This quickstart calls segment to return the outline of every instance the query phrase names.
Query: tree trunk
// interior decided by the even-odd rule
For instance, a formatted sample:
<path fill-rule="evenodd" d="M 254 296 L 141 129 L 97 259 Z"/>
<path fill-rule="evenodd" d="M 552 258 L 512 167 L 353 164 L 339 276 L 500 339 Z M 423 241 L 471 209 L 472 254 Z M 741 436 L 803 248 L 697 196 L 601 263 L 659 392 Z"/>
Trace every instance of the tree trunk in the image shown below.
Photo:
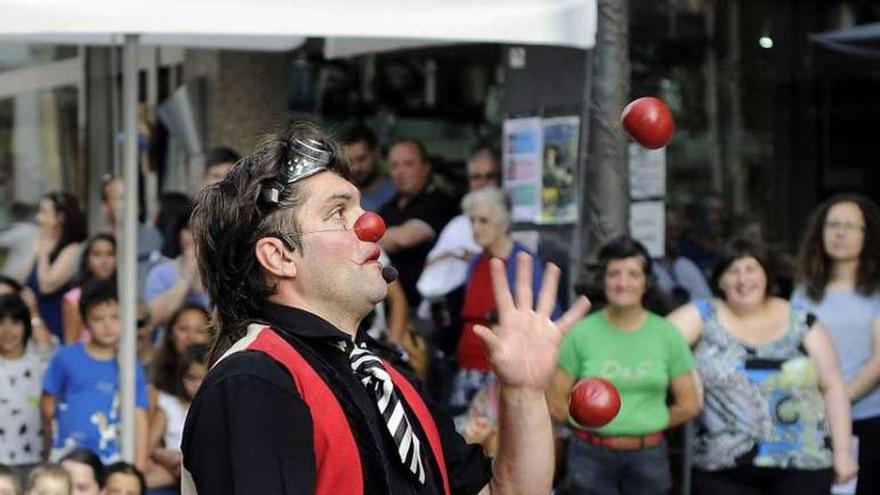
<path fill-rule="evenodd" d="M 629 96 L 630 82 L 630 67 L 628 41 L 628 0 L 597 0 L 597 33 L 593 56 L 588 133 L 588 142 L 582 199 L 582 248 L 581 265 L 577 283 L 578 291 L 590 294 L 595 280 L 595 269 L 598 252 L 602 245 L 613 237 L 628 232 L 629 210 L 629 179 L 626 152 L 627 140 L 620 124 L 620 114 Z"/>

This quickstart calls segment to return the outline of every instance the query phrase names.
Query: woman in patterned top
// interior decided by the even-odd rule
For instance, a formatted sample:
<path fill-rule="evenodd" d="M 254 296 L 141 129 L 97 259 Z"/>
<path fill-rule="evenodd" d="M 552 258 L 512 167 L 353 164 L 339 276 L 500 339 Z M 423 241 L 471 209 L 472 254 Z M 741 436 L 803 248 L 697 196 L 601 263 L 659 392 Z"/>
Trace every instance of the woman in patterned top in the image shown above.
<path fill-rule="evenodd" d="M 764 247 L 739 238 L 731 242 L 723 250 L 713 270 L 711 282 L 720 299 L 695 301 L 677 310 L 668 316 L 694 348 L 697 368 L 704 381 L 705 391 L 704 409 L 698 421 L 693 488 L 695 494 L 828 494 L 833 481 L 846 481 L 856 474 L 857 466 L 850 453 L 851 429 L 849 419 L 850 409 L 833 345 L 826 330 L 805 310 L 768 293 L 769 270 Z"/>

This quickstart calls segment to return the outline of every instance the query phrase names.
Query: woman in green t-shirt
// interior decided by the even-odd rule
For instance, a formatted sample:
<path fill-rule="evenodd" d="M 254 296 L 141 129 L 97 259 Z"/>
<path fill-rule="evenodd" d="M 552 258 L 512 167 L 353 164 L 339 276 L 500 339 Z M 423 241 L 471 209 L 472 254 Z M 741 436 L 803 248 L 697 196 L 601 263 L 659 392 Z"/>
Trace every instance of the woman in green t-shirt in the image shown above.
<path fill-rule="evenodd" d="M 644 308 L 643 299 L 650 285 L 651 259 L 644 245 L 626 235 L 611 241 L 602 248 L 599 255 L 607 305 L 603 310 L 590 315 L 570 330 L 563 340 L 556 373 L 548 397 L 552 416 L 559 422 L 568 421 L 568 397 L 575 383 L 585 377 L 602 377 L 613 383 L 621 395 L 621 408 L 616 418 L 608 424 L 594 431 L 588 431 L 572 425 L 567 461 L 568 487 L 571 494 L 634 494 L 647 495 L 668 493 L 671 487 L 671 476 L 663 431 L 698 415 L 701 405 L 693 372 L 693 359 L 686 342 L 672 325 Z M 667 407 L 666 399 L 671 387 L 673 404 Z"/>

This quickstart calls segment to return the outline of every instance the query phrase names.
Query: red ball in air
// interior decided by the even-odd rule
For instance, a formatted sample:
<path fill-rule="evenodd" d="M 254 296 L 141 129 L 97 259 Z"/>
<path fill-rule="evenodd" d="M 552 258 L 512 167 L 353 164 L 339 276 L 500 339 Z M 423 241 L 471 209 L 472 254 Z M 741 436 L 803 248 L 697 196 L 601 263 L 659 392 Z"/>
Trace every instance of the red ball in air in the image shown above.
<path fill-rule="evenodd" d="M 358 218 L 354 225 L 354 231 L 359 240 L 366 242 L 376 242 L 383 237 L 386 230 L 386 226 L 384 221 L 381 216 L 374 212 L 366 211 Z"/>
<path fill-rule="evenodd" d="M 642 97 L 631 102 L 624 108 L 621 117 L 622 124 L 629 135 L 642 146 L 649 149 L 658 149 L 664 147 L 671 139 L 675 129 L 674 119 L 667 105 L 660 99 L 653 97 Z"/>
<path fill-rule="evenodd" d="M 576 423 L 585 428 L 597 428 L 605 425 L 615 418 L 621 407 L 621 399 L 615 386 L 605 379 L 593 377 L 580 380 L 572 389 L 569 401 L 569 413 Z"/>

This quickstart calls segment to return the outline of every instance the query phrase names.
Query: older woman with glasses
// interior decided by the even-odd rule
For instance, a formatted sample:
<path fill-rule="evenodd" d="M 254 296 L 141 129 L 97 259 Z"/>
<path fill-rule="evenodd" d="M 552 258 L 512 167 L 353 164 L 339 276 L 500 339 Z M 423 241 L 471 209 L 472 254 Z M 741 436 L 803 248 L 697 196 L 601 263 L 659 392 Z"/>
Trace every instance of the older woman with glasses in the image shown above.
<path fill-rule="evenodd" d="M 859 472 L 856 495 L 880 493 L 880 363 L 880 210 L 876 203 L 861 195 L 845 194 L 830 198 L 816 209 L 806 230 L 801 248 L 799 282 L 792 299 L 793 303 L 801 304 L 815 314 L 829 332 L 841 364 L 848 398 L 852 403 L 853 432 L 859 438 L 858 451 Z"/>
<path fill-rule="evenodd" d="M 462 311 L 463 327 L 457 350 L 459 369 L 454 379 L 450 404 L 454 414 L 464 414 L 477 392 L 493 381 L 492 368 L 483 342 L 473 329 L 479 325 L 490 326 L 497 322 L 497 312 L 490 275 L 489 260 L 497 257 L 505 261 L 508 281 L 512 285 L 516 278 L 517 264 L 515 260 L 519 252 L 528 252 L 526 247 L 512 239 L 510 235 L 511 217 L 510 204 L 504 192 L 497 187 L 487 187 L 470 192 L 462 199 L 462 208 L 471 220 L 475 243 L 484 250 L 470 261 Z M 543 274 L 543 263 L 536 259 L 532 275 L 533 293 L 537 298 Z M 553 313 L 554 318 L 560 314 L 558 304 Z M 461 416 L 459 427 L 463 427 L 465 417 Z"/>

